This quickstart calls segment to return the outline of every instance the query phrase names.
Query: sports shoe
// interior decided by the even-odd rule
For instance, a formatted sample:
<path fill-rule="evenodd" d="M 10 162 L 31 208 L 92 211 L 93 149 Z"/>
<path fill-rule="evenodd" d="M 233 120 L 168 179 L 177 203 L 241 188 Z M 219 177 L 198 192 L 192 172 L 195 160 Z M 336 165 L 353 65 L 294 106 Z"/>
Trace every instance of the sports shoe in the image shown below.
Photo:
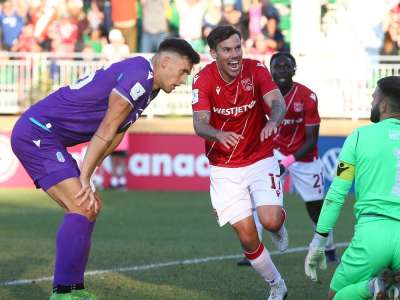
<path fill-rule="evenodd" d="M 276 283 L 272 285 L 271 285 L 269 297 L 268 296 L 267 300 L 283 300 L 287 298 L 287 294 L 288 294 L 287 288 L 283 279 L 282 279 Z"/>
<path fill-rule="evenodd" d="M 75 299 L 84 300 L 98 300 L 98 297 L 95 295 L 83 289 L 79 290 L 73 290 L 72 293 L 75 297 L 78 297 Z"/>
<path fill-rule="evenodd" d="M 278 232 L 271 232 L 271 235 L 272 241 L 277 250 L 278 250 L 282 252 L 286 251 L 288 249 L 289 241 L 288 237 L 288 233 L 286 229 L 284 223 Z"/>
<path fill-rule="evenodd" d="M 240 266 L 251 266 L 251 264 L 249 260 L 244 256 L 242 259 L 237 262 L 237 265 Z"/>
<path fill-rule="evenodd" d="M 388 290 L 393 280 L 393 271 L 389 269 L 384 269 L 378 276 L 371 279 L 368 284 L 370 290 L 372 294 L 373 295 L 372 300 L 383 300 L 387 299 L 386 297 L 388 294 Z"/>
<path fill-rule="evenodd" d="M 328 263 L 337 263 L 339 262 L 339 258 L 336 252 L 336 250 L 335 248 L 330 250 L 325 250 L 325 255 L 327 264 Z"/>

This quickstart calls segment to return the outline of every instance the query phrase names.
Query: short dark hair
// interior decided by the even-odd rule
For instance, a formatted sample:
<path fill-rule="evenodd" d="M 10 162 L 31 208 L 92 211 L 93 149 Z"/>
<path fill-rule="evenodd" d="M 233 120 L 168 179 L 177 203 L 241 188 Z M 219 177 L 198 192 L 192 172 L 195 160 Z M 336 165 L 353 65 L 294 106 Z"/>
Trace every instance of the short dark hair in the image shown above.
<path fill-rule="evenodd" d="M 387 101 L 393 112 L 400 112 L 400 76 L 388 76 L 378 80 L 377 85 Z"/>
<path fill-rule="evenodd" d="M 295 58 L 288 52 L 276 52 L 271 56 L 270 63 L 270 67 L 272 64 L 273 60 L 274 60 L 280 57 L 286 57 L 290 59 L 292 62 L 295 70 L 297 68 L 297 64 Z"/>
<path fill-rule="evenodd" d="M 215 50 L 218 44 L 223 41 L 229 38 L 233 35 L 237 34 L 241 40 L 241 32 L 232 26 L 228 25 L 220 25 L 213 29 L 210 33 L 207 38 L 207 42 L 210 48 L 211 49 Z"/>
<path fill-rule="evenodd" d="M 195 51 L 189 43 L 183 39 L 179 38 L 166 38 L 160 44 L 157 52 L 164 52 L 169 51 L 177 53 L 182 56 L 184 56 L 188 58 L 192 64 L 197 64 L 200 62 L 200 58 L 199 54 Z"/>

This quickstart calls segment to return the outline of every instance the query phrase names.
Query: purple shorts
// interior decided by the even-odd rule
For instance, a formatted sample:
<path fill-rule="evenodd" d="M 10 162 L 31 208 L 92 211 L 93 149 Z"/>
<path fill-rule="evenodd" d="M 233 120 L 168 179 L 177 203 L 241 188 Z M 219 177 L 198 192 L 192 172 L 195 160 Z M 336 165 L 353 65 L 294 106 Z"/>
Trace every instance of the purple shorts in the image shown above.
<path fill-rule="evenodd" d="M 51 131 L 51 128 L 47 128 L 46 125 L 35 119 L 22 116 L 16 123 L 13 129 L 11 137 L 11 144 L 13 151 L 20 161 L 34 182 L 37 188 L 42 188 L 45 192 L 51 187 L 68 178 L 75 177 L 79 177 L 80 173 L 78 166 L 75 160 L 67 151 L 66 147 L 61 144 Z"/>

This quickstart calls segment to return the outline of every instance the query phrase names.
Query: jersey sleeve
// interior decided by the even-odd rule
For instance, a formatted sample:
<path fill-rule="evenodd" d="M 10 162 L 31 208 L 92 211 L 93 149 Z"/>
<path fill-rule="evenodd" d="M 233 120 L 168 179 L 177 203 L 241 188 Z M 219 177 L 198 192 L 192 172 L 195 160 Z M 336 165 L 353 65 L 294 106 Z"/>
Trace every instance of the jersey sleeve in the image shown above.
<path fill-rule="evenodd" d="M 134 106 L 136 101 L 138 101 L 140 97 L 146 94 L 146 88 L 148 88 L 147 82 L 149 77 L 151 73 L 147 66 L 143 64 L 137 66 L 135 72 L 129 72 L 129 68 L 133 67 L 129 64 L 126 69 L 121 70 L 117 78 L 117 83 L 114 89 L 115 93 L 116 92 L 133 106 Z"/>
<path fill-rule="evenodd" d="M 192 85 L 192 107 L 193 111 L 209 111 L 211 110 L 210 101 L 210 94 L 206 76 L 204 75 L 206 74 L 196 74 L 194 77 Z"/>
<path fill-rule="evenodd" d="M 318 101 L 317 97 L 315 93 L 307 89 L 308 90 L 305 90 L 303 94 L 304 100 L 304 121 L 306 126 L 315 125 L 321 124 L 320 123 L 320 118 L 318 110 Z"/>
<path fill-rule="evenodd" d="M 254 81 L 256 89 L 258 89 L 259 93 L 263 96 L 265 95 L 271 91 L 278 88 L 274 82 L 270 73 L 266 66 L 260 62 L 256 62 L 254 69 Z"/>
<path fill-rule="evenodd" d="M 339 160 L 347 163 L 352 165 L 356 165 L 356 151 L 359 135 L 359 130 L 357 130 L 347 137 L 342 148 L 339 156 Z"/>
<path fill-rule="evenodd" d="M 348 193 L 351 188 L 354 177 L 356 160 L 355 153 L 359 133 L 358 130 L 349 135 L 346 140 L 339 156 L 340 162 L 337 168 L 337 173 L 325 197 L 325 200 L 320 215 L 317 226 L 317 232 L 322 233 L 327 233 L 334 228 L 336 224 L 345 200 Z"/>

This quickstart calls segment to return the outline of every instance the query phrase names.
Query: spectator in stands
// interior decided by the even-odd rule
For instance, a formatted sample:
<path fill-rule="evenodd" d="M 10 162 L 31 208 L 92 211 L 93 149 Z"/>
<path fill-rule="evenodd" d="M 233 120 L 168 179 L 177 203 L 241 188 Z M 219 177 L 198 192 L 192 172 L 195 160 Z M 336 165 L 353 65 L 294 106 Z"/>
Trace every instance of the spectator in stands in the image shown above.
<path fill-rule="evenodd" d="M 129 56 L 129 48 L 124 42 L 124 38 L 120 30 L 116 29 L 112 29 L 109 34 L 109 38 L 110 44 L 107 44 L 103 49 L 102 54 L 103 58 L 107 59 L 108 61 L 113 62 L 119 61 Z"/>
<path fill-rule="evenodd" d="M 207 6 L 207 0 L 177 0 L 176 2 L 179 15 L 179 33 L 180 37 L 188 41 L 196 51 L 200 52 L 204 52 L 204 42 L 202 38 L 202 24 L 203 18 L 205 14 Z"/>
<path fill-rule="evenodd" d="M 384 38 L 382 48 L 380 52 L 381 55 L 398 55 L 400 50 L 400 2 L 394 6 L 389 12 L 384 22 Z"/>
<path fill-rule="evenodd" d="M 141 41 L 140 46 L 141 52 L 147 53 L 151 53 L 156 51 L 161 41 L 168 37 L 168 23 L 166 17 L 166 10 L 169 5 L 168 0 L 141 0 L 142 8 L 142 24 Z"/>
<path fill-rule="evenodd" d="M 28 24 L 22 28 L 22 31 L 16 43 L 12 44 L 11 51 L 22 52 L 40 52 L 42 49 L 34 36 L 34 24 L 30 23 Z"/>
<path fill-rule="evenodd" d="M 247 39 L 248 35 L 248 25 L 246 21 L 245 23 L 245 16 L 235 7 L 236 0 L 225 0 L 223 1 L 222 18 L 220 24 L 221 25 L 230 25 L 234 27 L 239 30 L 242 34 L 243 39 Z"/>
<path fill-rule="evenodd" d="M 100 28 L 104 20 L 104 14 L 102 10 L 101 9 L 101 4 L 99 0 L 92 0 L 90 3 L 90 7 L 87 13 L 87 19 L 89 23 L 89 26 L 91 30 L 95 30 Z"/>
<path fill-rule="evenodd" d="M 209 0 L 208 3 L 205 14 L 203 18 L 202 33 L 204 40 L 206 40 L 210 32 L 215 28 L 216 28 L 221 21 L 222 17 L 222 1 L 220 0 Z"/>
<path fill-rule="evenodd" d="M 48 35 L 51 40 L 51 51 L 55 53 L 73 53 L 75 49 L 75 45 L 78 39 L 78 26 L 75 20 L 67 13 L 62 15 L 56 20 L 51 23 L 48 29 Z"/>
<path fill-rule="evenodd" d="M 137 26 L 137 0 L 111 0 L 112 14 L 112 19 L 114 28 L 119 29 L 123 36 L 125 41 L 129 48 L 129 52 L 137 52 L 137 41 L 138 37 Z"/>
<path fill-rule="evenodd" d="M 19 36 L 21 32 L 25 22 L 24 20 L 26 16 L 27 12 L 27 7 L 25 1 L 19 0 L 14 2 L 10 0 L 5 0 L 2 6 L 2 9 L 0 13 L 0 17 L 2 36 L 2 46 L 4 50 L 11 50 L 12 46 L 16 43 Z"/>
<path fill-rule="evenodd" d="M 86 34 L 83 36 L 84 48 L 89 47 L 92 49 L 93 53 L 100 54 L 101 54 L 103 49 L 107 44 L 107 40 L 102 35 L 102 33 L 100 29 L 93 29 L 88 33 L 90 34 Z"/>

